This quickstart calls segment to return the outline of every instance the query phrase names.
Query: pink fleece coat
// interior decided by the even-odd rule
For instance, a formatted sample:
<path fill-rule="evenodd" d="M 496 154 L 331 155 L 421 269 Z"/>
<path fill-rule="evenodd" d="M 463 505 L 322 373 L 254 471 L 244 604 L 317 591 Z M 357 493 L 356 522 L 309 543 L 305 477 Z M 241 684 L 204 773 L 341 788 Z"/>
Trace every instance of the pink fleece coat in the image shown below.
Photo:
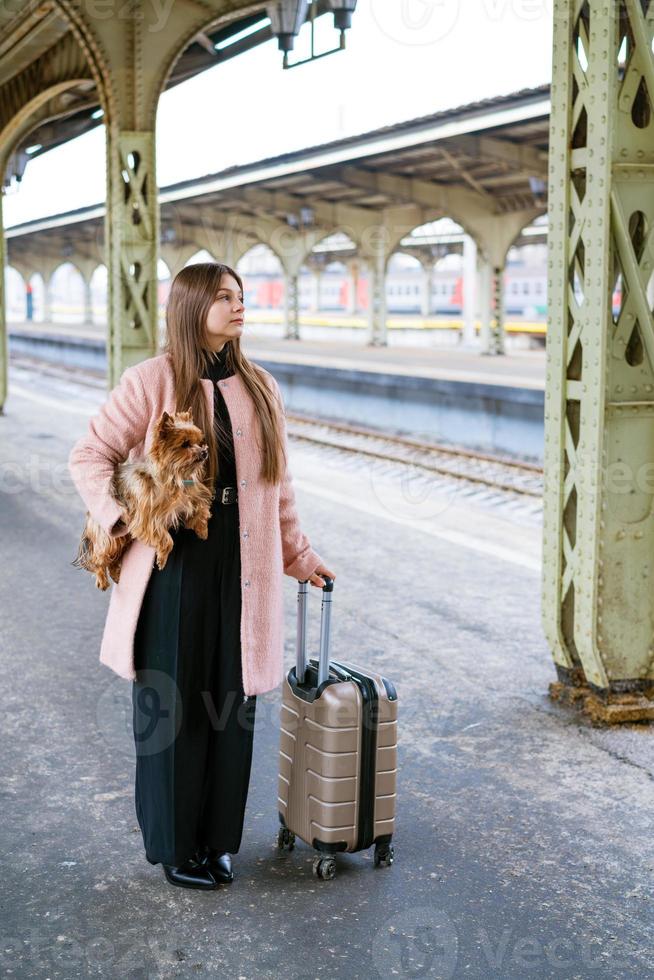
<path fill-rule="evenodd" d="M 283 481 L 274 486 L 259 478 L 261 455 L 255 435 L 258 424 L 254 403 L 239 374 L 218 382 L 225 400 L 233 430 L 238 497 L 241 558 L 241 618 L 240 631 L 243 682 L 246 695 L 261 694 L 278 686 L 284 678 L 283 650 L 284 642 L 283 573 L 297 580 L 306 580 L 323 561 L 300 528 L 291 474 L 287 466 Z M 110 491 L 110 482 L 117 462 L 142 458 L 151 445 L 154 426 L 163 411 L 175 412 L 173 372 L 169 354 L 157 355 L 126 369 L 99 412 L 90 420 L 87 434 L 77 441 L 70 452 L 68 466 L 73 481 L 89 512 L 108 533 L 117 534 L 114 526 L 120 516 L 120 506 Z M 154 566 L 154 549 L 134 539 L 124 553 L 119 584 L 112 584 L 99 660 L 123 678 L 134 679 L 134 635 L 145 590 Z M 285 448 L 289 452 L 282 396 L 275 378 L 262 368 L 278 400 Z M 201 378 L 211 419 L 214 413 L 214 381 Z"/>

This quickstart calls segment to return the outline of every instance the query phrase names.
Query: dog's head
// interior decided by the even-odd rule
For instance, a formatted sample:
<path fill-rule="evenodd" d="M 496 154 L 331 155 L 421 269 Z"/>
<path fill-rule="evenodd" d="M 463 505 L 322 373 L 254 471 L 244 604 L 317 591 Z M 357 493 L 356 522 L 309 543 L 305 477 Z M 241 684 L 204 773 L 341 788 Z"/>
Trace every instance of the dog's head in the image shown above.
<path fill-rule="evenodd" d="M 210 452 L 203 433 L 193 422 L 191 413 L 187 411 L 170 414 L 164 411 L 156 423 L 150 453 L 159 470 L 174 476 L 187 479 L 200 479 Z"/>

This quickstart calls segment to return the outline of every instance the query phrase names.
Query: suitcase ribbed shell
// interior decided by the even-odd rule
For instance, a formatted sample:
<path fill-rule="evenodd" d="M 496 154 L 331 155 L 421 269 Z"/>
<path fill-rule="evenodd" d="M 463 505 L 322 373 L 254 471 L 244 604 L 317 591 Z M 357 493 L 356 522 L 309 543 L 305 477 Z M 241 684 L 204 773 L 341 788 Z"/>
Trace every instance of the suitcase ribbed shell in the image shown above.
<path fill-rule="evenodd" d="M 359 815 L 362 756 L 363 698 L 355 681 L 340 681 L 326 686 L 317 701 L 307 701 L 296 695 L 287 677 L 284 681 L 281 714 L 278 807 L 286 827 L 310 845 L 316 840 L 323 844 L 336 845 L 343 842 L 347 851 L 356 850 L 359 834 Z M 390 700 L 381 676 L 343 662 L 344 667 L 359 670 L 374 681 L 378 696 L 378 714 L 374 782 L 374 838 L 394 833 L 397 768 L 397 700 Z"/>

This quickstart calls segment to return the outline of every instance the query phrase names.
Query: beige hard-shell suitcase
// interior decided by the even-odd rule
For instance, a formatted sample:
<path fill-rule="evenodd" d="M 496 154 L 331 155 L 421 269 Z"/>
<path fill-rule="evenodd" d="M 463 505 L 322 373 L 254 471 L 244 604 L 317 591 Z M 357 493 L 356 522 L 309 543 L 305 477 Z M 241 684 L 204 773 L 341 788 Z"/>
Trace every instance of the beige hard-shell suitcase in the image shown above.
<path fill-rule="evenodd" d="M 279 820 L 278 847 L 292 849 L 297 835 L 318 852 L 313 863 L 313 873 L 320 878 L 333 878 L 336 871 L 334 854 L 340 851 L 354 852 L 375 846 L 374 865 L 387 866 L 393 863 L 397 765 L 397 695 L 394 685 L 380 674 L 349 663 L 329 659 L 333 579 L 323 574 L 319 659 L 306 659 L 308 581 L 298 582 L 297 660 L 284 679 L 281 713 L 278 794 Z"/>

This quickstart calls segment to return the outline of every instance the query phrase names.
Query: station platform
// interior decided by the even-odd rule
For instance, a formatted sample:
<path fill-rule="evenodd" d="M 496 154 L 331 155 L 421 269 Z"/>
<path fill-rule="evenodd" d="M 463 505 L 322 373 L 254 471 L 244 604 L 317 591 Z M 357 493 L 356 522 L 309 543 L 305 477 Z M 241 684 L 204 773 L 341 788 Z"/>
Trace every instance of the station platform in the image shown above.
<path fill-rule="evenodd" d="M 418 346 L 399 343 L 396 334 L 390 334 L 388 347 L 369 347 L 362 336 L 357 343 L 334 339 L 289 340 L 274 336 L 274 327 L 247 325 L 242 343 L 246 354 L 272 372 L 280 384 L 288 410 L 339 421 L 357 422 L 369 427 L 537 462 L 542 460 L 544 440 L 544 400 L 545 350 L 524 349 L 500 356 L 483 356 L 478 350 L 432 344 Z M 20 353 L 106 374 L 106 347 L 103 329 L 56 324 L 12 325 L 9 336 L 10 353 Z"/>
<path fill-rule="evenodd" d="M 268 339 L 261 332 L 243 341 L 244 349 L 254 358 L 264 358 L 270 361 L 314 365 L 335 368 L 371 371 L 419 378 L 449 380 L 467 383 L 478 383 L 544 391 L 545 381 L 545 351 L 528 350 L 497 356 L 483 356 L 475 349 L 432 345 L 423 347 L 394 344 L 382 347 L 357 346 L 330 341 L 302 340 L 297 341 Z"/>
<path fill-rule="evenodd" d="M 270 360 L 392 373 L 420 377 L 479 382 L 540 390 L 544 390 L 545 376 L 545 350 L 515 349 L 501 356 L 483 356 L 476 350 L 438 343 L 438 337 L 426 335 L 424 345 L 404 344 L 398 331 L 389 334 L 389 345 L 385 347 L 371 347 L 364 344 L 344 342 L 337 337 L 327 340 L 302 339 L 293 341 L 273 336 L 274 326 L 247 325 L 242 340 L 243 347 L 250 357 L 264 356 Z M 104 342 L 106 327 L 100 324 L 89 325 L 23 322 L 10 324 L 9 335 L 64 339 L 68 337 L 83 341 Z"/>
<path fill-rule="evenodd" d="M 499 504 L 487 494 L 424 475 L 414 481 L 400 468 L 297 442 L 291 443 L 291 465 L 302 528 L 337 576 L 333 595 L 332 652 L 341 659 L 374 666 L 394 682 L 398 692 L 399 756 L 394 865 L 375 869 L 371 852 L 339 855 L 333 881 L 312 878 L 312 849 L 299 841 L 291 853 L 276 850 L 280 688 L 258 698 L 252 773 L 242 846 L 234 858 L 235 882 L 206 895 L 170 888 L 160 868 L 146 863 L 134 808 L 130 684 L 97 662 L 108 594 L 96 591 L 90 575 L 72 567 L 85 510 L 67 474 L 66 456 L 106 393 L 13 364 L 10 394 L 0 424 L 0 506 L 5 574 L 0 576 L 2 691 L 3 850 L 13 858 L 5 865 L 4 960 L 15 976 L 237 977 L 355 980 L 398 977 L 606 980 L 651 977 L 652 812 L 654 808 L 654 728 L 642 724 L 602 730 L 547 698 L 547 685 L 556 675 L 540 626 L 540 523 L 538 514 Z M 295 662 L 296 582 L 287 577 L 285 598 L 286 667 Z M 315 656 L 319 637 L 320 591 L 309 589 L 309 651 Z"/>

